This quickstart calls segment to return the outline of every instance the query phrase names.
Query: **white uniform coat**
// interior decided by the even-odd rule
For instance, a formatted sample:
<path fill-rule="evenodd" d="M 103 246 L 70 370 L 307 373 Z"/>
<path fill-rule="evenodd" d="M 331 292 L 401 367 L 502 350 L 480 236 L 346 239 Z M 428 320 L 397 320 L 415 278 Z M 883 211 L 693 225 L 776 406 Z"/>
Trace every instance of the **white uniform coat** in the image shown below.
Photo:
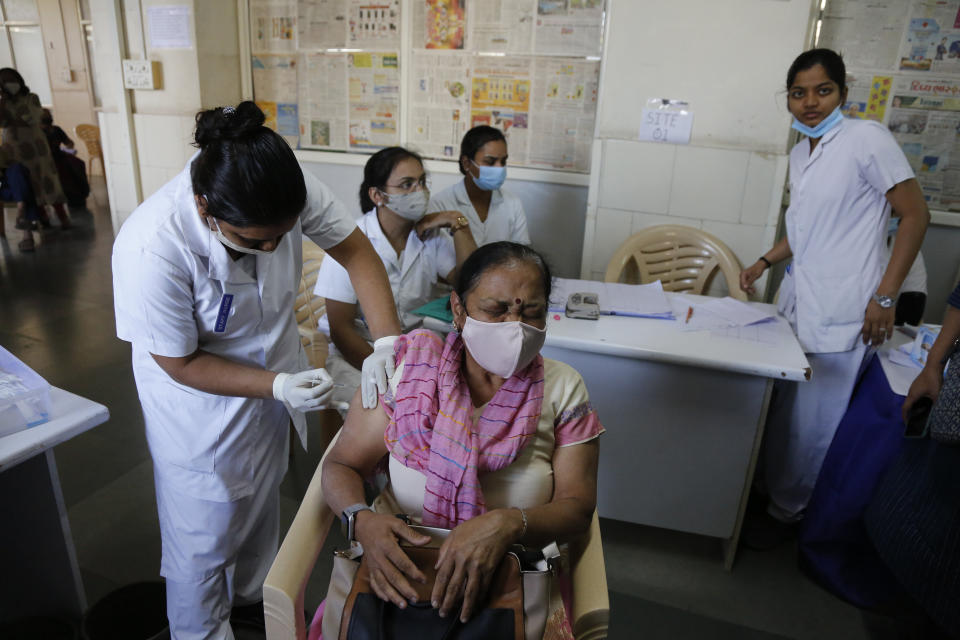
<path fill-rule="evenodd" d="M 399 257 L 381 229 L 377 216 L 378 212 L 374 209 L 364 214 L 356 224 L 368 238 L 384 264 L 404 332 L 417 327 L 423 319 L 412 312 L 431 300 L 432 287 L 441 277 L 445 278 L 456 267 L 456 254 L 452 238 L 443 230 L 421 241 L 414 230 L 410 231 L 404 251 Z M 358 300 L 347 271 L 333 259 L 324 259 L 319 270 L 314 291 L 315 295 L 349 304 L 355 304 Z M 319 329 L 330 338 L 329 321 L 325 313 L 319 321 Z M 334 353 L 335 347 L 331 342 L 330 349 Z"/>
<path fill-rule="evenodd" d="M 498 241 L 510 241 L 528 245 L 530 241 L 526 219 L 521 201 L 515 196 L 502 188 L 493 191 L 486 221 L 481 221 L 467 193 L 464 179 L 431 196 L 427 213 L 450 210 L 458 211 L 469 220 L 470 229 L 478 247 Z"/>
<path fill-rule="evenodd" d="M 790 172 L 791 202 L 785 217 L 787 235 L 793 255 L 793 263 L 781 286 L 779 309 L 793 325 L 804 351 L 810 353 L 849 351 L 860 336 L 866 307 L 878 285 L 888 260 L 885 243 L 890 207 L 884 194 L 896 184 L 913 177 L 914 173 L 894 138 L 883 125 L 869 120 L 845 119 L 837 127 L 826 133 L 811 154 L 808 139 L 801 140 L 790 152 Z"/>
<path fill-rule="evenodd" d="M 889 259 L 886 240 L 890 207 L 884 194 L 893 186 L 915 175 L 890 132 L 877 122 L 847 119 L 823 136 L 811 154 L 807 138 L 803 138 L 790 153 L 791 204 L 786 214 L 787 235 L 794 258 L 781 286 L 779 308 L 792 325 L 811 365 L 812 380 L 800 383 L 779 383 L 769 414 L 765 438 L 766 482 L 770 497 L 769 513 L 782 520 L 795 520 L 802 517 L 827 452 L 847 406 L 865 358 L 871 354 L 861 342 L 861 332 L 867 306 L 880 281 Z"/>
<path fill-rule="evenodd" d="M 301 231 L 324 249 L 337 245 L 356 228 L 344 206 L 311 174 L 304 172 L 308 194 L 306 206 L 293 229 L 283 237 L 274 253 L 256 256 L 256 279 L 251 278 L 230 256 L 198 214 L 190 178 L 190 161 L 181 173 L 146 200 L 124 223 L 113 247 L 114 294 L 118 337 L 132 343 L 134 372 L 145 419 L 146 432 L 158 480 L 172 483 L 180 493 L 204 500 L 229 501 L 251 495 L 257 488 L 257 479 L 267 473 L 278 438 L 285 441 L 288 415 L 279 401 L 213 395 L 176 382 L 157 365 L 150 354 L 181 358 L 199 349 L 245 364 L 283 373 L 307 369 L 292 310 L 302 268 Z"/>

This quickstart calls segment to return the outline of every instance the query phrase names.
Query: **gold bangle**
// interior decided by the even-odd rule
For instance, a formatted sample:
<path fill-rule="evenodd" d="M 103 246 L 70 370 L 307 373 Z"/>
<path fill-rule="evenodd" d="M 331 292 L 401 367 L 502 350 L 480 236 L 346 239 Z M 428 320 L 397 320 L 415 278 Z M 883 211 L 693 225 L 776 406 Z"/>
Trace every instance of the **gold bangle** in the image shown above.
<path fill-rule="evenodd" d="M 527 531 L 528 523 L 527 517 L 523 509 L 519 508 L 516 508 L 520 513 L 522 520 L 522 528 L 519 536 L 517 541 L 522 541 L 525 536 Z"/>

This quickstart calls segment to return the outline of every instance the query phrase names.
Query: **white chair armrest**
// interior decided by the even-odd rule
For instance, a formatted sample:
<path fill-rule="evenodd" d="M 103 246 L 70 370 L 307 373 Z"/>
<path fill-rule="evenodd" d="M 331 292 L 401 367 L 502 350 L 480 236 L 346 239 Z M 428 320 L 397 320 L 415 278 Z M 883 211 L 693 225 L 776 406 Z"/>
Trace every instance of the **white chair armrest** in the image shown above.
<path fill-rule="evenodd" d="M 321 485 L 322 459 L 310 483 L 292 524 L 265 579 L 263 590 L 266 633 L 268 640 L 305 640 L 307 631 L 303 618 L 305 586 L 328 534 L 335 517 L 325 500 Z M 335 437 L 324 455 L 323 460 L 336 441 Z"/>

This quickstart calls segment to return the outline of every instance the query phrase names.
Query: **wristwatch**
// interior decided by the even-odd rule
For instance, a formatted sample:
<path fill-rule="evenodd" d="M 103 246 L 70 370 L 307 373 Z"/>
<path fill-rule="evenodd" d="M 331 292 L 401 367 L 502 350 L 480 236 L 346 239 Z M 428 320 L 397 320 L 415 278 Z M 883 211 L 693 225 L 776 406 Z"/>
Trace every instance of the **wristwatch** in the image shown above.
<path fill-rule="evenodd" d="M 469 221 L 466 217 L 461 215 L 457 218 L 455 225 L 450 227 L 450 233 L 452 234 L 464 228 L 469 227 Z"/>
<path fill-rule="evenodd" d="M 341 522 L 344 528 L 344 534 L 349 542 L 355 541 L 355 522 L 356 514 L 361 511 L 372 511 L 371 507 L 363 503 L 356 503 L 345 508 L 341 515 Z"/>
<path fill-rule="evenodd" d="M 892 297 L 881 295 L 877 293 L 872 295 L 872 300 L 878 304 L 882 308 L 887 309 L 892 308 L 895 304 L 896 300 Z"/>

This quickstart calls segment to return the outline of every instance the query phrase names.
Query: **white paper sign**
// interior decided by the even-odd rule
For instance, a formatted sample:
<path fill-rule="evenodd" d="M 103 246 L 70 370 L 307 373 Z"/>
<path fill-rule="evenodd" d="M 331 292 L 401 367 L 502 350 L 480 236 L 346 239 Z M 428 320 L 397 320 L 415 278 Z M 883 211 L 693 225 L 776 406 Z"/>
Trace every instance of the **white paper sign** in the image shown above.
<path fill-rule="evenodd" d="M 687 108 L 688 104 L 682 101 L 663 99 L 650 99 L 642 112 L 642 121 L 638 136 L 639 140 L 678 144 L 688 144 L 691 136 L 693 115 Z"/>
<path fill-rule="evenodd" d="M 148 29 L 151 49 L 188 49 L 193 47 L 190 25 L 190 5 L 168 5 L 166 6 L 151 6 L 147 8 Z"/>

